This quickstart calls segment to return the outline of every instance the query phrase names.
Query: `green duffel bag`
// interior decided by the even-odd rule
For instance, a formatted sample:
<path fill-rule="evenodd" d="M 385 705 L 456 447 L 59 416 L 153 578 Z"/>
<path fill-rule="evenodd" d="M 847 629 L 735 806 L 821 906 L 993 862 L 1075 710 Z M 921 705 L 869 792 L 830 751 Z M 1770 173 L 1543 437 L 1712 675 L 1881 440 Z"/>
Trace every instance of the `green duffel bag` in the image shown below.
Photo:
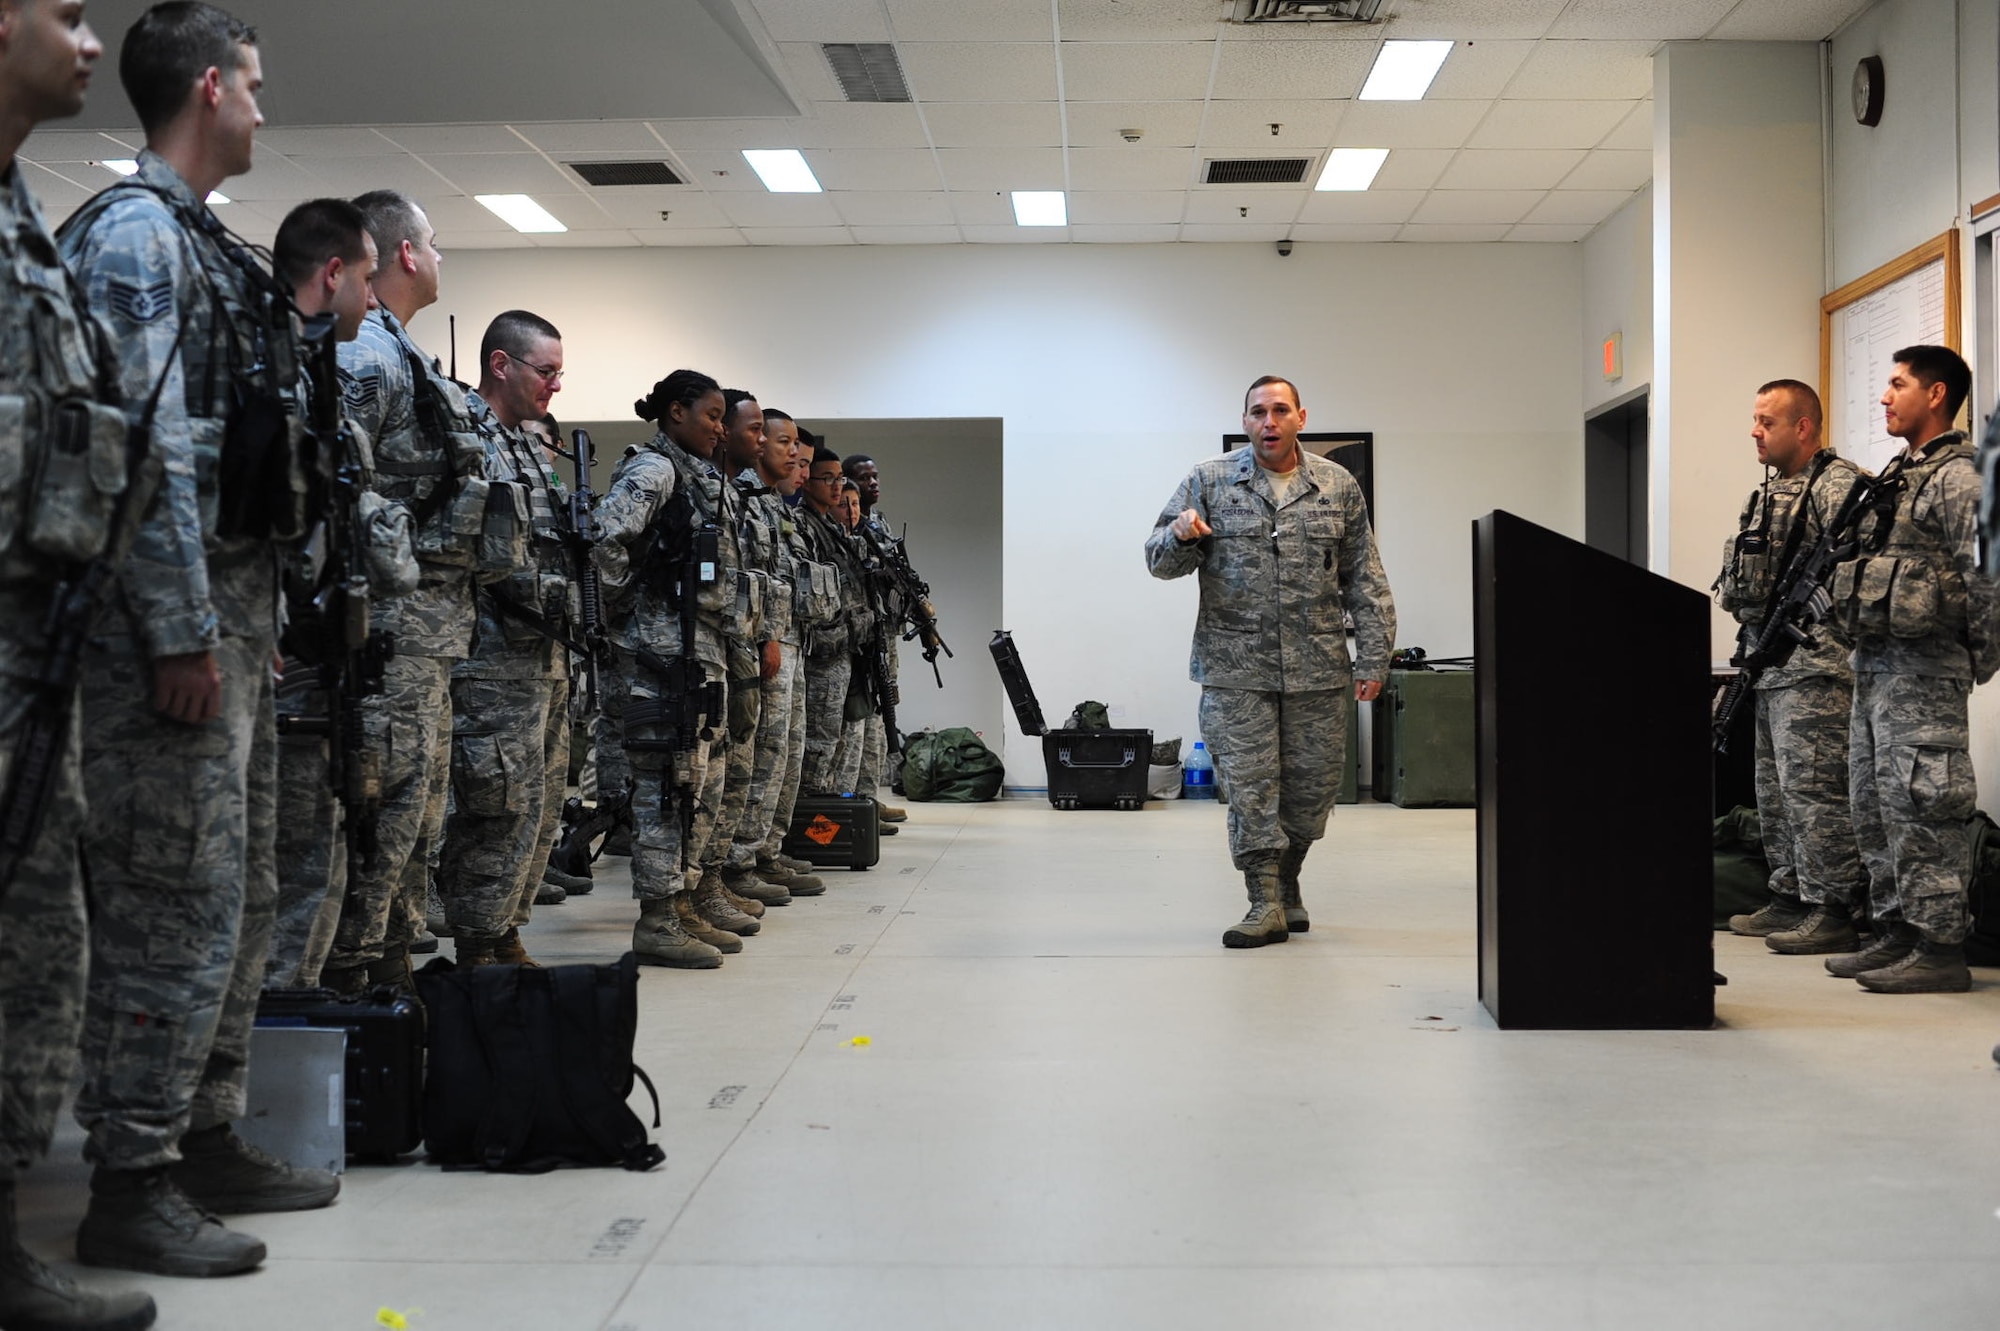
<path fill-rule="evenodd" d="M 1739 806 L 1714 821 L 1714 929 L 1725 930 L 1732 915 L 1754 913 L 1774 899 L 1768 885 L 1771 871 L 1762 849 L 1760 819 L 1755 809 Z"/>
<path fill-rule="evenodd" d="M 1004 762 L 968 727 L 952 727 L 937 731 L 921 731 L 905 738 L 902 780 L 905 796 L 915 802 L 981 802 L 995 799 L 1003 784 Z"/>

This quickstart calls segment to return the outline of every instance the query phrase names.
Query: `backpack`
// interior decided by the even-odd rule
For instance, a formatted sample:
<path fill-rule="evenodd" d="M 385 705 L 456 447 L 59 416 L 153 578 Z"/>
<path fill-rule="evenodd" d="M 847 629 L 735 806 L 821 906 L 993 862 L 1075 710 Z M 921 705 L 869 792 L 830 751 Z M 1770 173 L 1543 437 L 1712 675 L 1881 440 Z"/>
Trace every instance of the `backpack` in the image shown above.
<path fill-rule="evenodd" d="M 983 802 L 997 797 L 1004 778 L 1004 763 L 971 729 L 955 726 L 939 731 L 922 731 L 905 738 L 902 780 L 904 793 L 911 800 L 921 802 Z"/>
<path fill-rule="evenodd" d="M 1967 961 L 1974 965 L 2000 965 L 2000 826 L 1983 811 L 1976 811 L 1967 822 L 1971 853 L 1968 878 L 1969 902 L 1972 930 L 1966 941 Z"/>
<path fill-rule="evenodd" d="M 636 1028 L 637 958 L 628 951 L 617 963 L 535 967 L 500 964 L 463 969 L 440 957 L 417 973 L 418 989 L 430 1023 L 424 1109 L 425 1143 L 432 1161 L 450 1169 L 482 1169 L 492 1172 L 539 1173 L 566 1165 L 617 1166 L 642 1173 L 665 1161 L 665 1151 L 649 1140 L 645 1125 L 625 1103 L 637 1078 L 655 1101 L 653 1127 L 660 1127 L 657 1091 L 631 1058 Z"/>
<path fill-rule="evenodd" d="M 1107 704 L 1092 700 L 1088 700 L 1077 705 L 1064 725 L 1063 729 L 1100 730 L 1111 728 Z"/>
<path fill-rule="evenodd" d="M 1713 927 L 1726 930 L 1731 915 L 1753 913 L 1773 900 L 1769 887 L 1770 869 L 1762 848 L 1760 819 L 1755 809 L 1739 806 L 1714 821 Z"/>

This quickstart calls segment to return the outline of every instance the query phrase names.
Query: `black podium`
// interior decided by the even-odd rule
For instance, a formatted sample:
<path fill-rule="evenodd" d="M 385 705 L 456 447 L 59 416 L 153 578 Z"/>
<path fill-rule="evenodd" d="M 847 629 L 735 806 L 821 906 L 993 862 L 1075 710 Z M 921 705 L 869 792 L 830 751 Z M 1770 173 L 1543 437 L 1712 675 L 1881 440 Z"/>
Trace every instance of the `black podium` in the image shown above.
<path fill-rule="evenodd" d="M 1709 611 L 1707 598 L 1695 591 L 1503 511 L 1474 522 L 1479 976 L 1480 1000 L 1502 1028 L 1583 1029 L 1707 1028 L 1714 1022 Z"/>

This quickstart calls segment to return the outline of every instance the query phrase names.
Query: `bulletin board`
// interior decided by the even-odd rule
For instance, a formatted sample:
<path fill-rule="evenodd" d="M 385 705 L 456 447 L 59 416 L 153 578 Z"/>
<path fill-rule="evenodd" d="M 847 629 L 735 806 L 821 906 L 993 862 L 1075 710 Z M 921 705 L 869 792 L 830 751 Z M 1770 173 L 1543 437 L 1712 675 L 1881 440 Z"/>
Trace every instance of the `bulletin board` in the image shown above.
<path fill-rule="evenodd" d="M 1876 472 L 1903 448 L 1903 442 L 1886 435 L 1879 401 L 1891 371 L 1893 351 L 1916 344 L 1943 345 L 1960 351 L 1961 299 L 1958 236 L 1954 228 L 1825 296 L 1821 302 L 1821 349 L 1820 388 L 1828 418 L 1825 435 L 1842 456 Z"/>

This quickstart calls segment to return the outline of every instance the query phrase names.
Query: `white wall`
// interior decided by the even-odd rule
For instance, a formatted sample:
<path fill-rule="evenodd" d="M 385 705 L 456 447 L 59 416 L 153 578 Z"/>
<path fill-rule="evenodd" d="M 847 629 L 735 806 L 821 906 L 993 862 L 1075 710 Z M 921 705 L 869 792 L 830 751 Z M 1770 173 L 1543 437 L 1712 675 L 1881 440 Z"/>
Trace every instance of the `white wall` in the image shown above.
<path fill-rule="evenodd" d="M 1498 506 L 1577 537 L 1582 533 L 1581 427 L 1575 368 L 1581 289 L 1578 245 L 1350 246 L 1301 244 L 1288 259 L 1266 246 L 1023 246 L 831 249 L 479 251 L 449 253 L 442 302 L 416 320 L 415 335 L 436 347 L 453 312 L 468 343 L 498 310 L 521 305 L 562 328 L 569 376 L 554 409 L 565 419 L 618 418 L 664 372 L 683 363 L 754 390 L 804 418 L 982 416 L 1002 418 L 1005 443 L 1005 609 L 1046 707 L 1091 697 L 1124 707 L 1126 723 L 1193 737 L 1196 691 L 1185 676 L 1196 589 L 1149 578 L 1141 554 L 1154 517 L 1188 467 L 1239 426 L 1243 387 L 1266 371 L 1297 378 L 1313 428 L 1375 430 L 1381 550 L 1399 602 L 1402 641 L 1444 656 L 1471 650 L 1470 521 Z M 901 495 L 893 506 L 919 550 L 935 550 L 951 533 L 928 529 L 919 496 Z M 1011 738 L 1009 783 L 1042 785 L 1039 751 Z M 980 637 L 967 633 L 960 668 L 985 670 Z"/>
<path fill-rule="evenodd" d="M 1653 192 L 1650 185 L 1595 229 L 1582 243 L 1583 291 L 1580 364 L 1583 408 L 1585 413 L 1652 383 L 1654 375 L 1653 280 Z M 1601 354 L 1603 341 L 1614 332 L 1622 332 L 1623 373 L 1615 382 L 1604 379 Z"/>

